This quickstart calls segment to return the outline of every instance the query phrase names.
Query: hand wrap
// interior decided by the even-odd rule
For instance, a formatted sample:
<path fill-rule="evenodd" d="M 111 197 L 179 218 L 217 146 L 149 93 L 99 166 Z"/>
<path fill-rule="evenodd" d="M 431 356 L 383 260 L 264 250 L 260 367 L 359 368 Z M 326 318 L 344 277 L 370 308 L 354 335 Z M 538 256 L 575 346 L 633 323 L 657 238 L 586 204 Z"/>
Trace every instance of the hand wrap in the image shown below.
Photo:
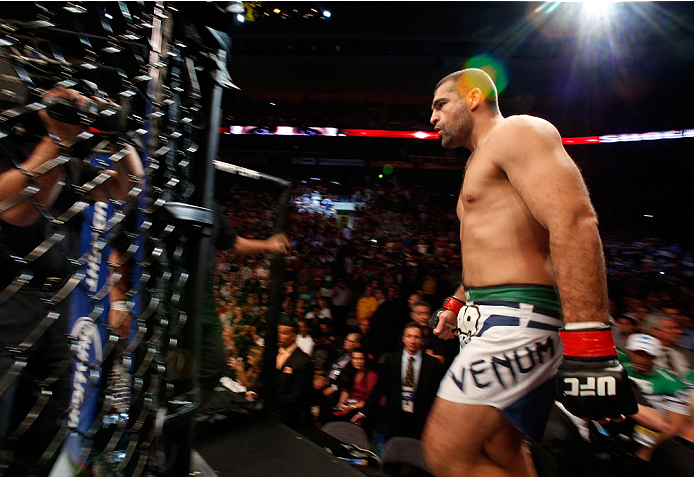
<path fill-rule="evenodd" d="M 431 329 L 434 329 L 438 326 L 440 313 L 444 311 L 444 310 L 448 310 L 452 312 L 457 316 L 460 310 L 466 303 L 454 296 L 449 296 L 446 300 L 441 308 L 434 311 L 431 316 L 429 320 L 428 324 Z"/>

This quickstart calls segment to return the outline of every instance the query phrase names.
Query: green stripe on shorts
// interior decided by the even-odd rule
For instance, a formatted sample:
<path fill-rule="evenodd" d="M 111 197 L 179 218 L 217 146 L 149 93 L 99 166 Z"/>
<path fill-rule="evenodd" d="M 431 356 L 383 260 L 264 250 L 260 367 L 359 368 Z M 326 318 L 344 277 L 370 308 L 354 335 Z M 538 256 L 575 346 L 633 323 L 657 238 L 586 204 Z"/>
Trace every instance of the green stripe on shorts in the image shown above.
<path fill-rule="evenodd" d="M 465 288 L 466 301 L 471 302 L 505 301 L 530 304 L 549 309 L 557 312 L 561 312 L 561 307 L 558 294 L 554 288 L 549 286 L 533 285 L 505 285 L 507 286 L 471 288 Z"/>

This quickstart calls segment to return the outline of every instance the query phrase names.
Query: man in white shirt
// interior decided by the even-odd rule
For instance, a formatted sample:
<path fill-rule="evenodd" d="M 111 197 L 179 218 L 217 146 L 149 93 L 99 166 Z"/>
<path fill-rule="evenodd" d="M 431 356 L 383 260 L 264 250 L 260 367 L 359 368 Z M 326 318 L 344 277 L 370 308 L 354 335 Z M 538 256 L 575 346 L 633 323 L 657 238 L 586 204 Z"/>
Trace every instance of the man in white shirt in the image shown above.
<path fill-rule="evenodd" d="M 654 360 L 654 364 L 663 368 L 669 371 L 680 379 L 685 379 L 690 370 L 688 361 L 686 357 L 676 344 L 678 343 L 682 334 L 682 329 L 676 317 L 667 313 L 660 311 L 655 311 L 646 316 L 645 323 L 646 332 L 658 339 L 662 344 L 662 352 L 660 356 Z"/>
<path fill-rule="evenodd" d="M 296 338 L 296 342 L 297 346 L 309 356 L 313 356 L 312 355 L 314 344 L 313 339 L 309 333 L 308 325 L 306 320 L 298 320 L 298 330 L 299 332 Z"/>

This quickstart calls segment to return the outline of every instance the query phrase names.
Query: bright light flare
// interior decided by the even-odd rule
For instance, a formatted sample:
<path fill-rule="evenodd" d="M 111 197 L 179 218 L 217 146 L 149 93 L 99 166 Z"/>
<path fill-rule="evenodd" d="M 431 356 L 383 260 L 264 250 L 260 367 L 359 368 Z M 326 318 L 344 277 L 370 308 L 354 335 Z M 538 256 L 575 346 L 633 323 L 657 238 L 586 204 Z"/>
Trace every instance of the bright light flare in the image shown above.
<path fill-rule="evenodd" d="M 582 13 L 585 19 L 589 20 L 600 21 L 610 18 L 614 11 L 614 2 L 602 0 L 589 0 L 583 2 L 582 9 Z"/>
<path fill-rule="evenodd" d="M 331 12 L 327 10 L 324 10 L 323 12 L 323 16 L 327 18 L 330 18 L 331 16 Z"/>
<path fill-rule="evenodd" d="M 581 2 L 581 20 L 585 23 L 593 23 L 602 28 L 609 26 L 616 13 L 616 7 L 618 2 Z"/>
<path fill-rule="evenodd" d="M 238 22 L 243 23 L 245 22 L 245 18 L 244 15 L 240 14 L 237 14 L 236 18 Z"/>

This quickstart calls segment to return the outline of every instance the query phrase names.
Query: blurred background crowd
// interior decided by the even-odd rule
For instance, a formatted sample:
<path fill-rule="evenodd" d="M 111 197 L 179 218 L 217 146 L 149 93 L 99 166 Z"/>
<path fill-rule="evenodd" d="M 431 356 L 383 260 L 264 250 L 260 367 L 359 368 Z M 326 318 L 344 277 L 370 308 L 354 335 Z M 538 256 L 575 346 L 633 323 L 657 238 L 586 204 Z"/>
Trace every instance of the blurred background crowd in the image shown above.
<path fill-rule="evenodd" d="M 454 197 L 436 191 L 401 187 L 360 187 L 347 196 L 341 188 L 340 195 L 328 185 L 315 186 L 299 183 L 295 188 L 287 233 L 293 249 L 285 259 L 281 323 L 297 323 L 296 343 L 312 360 L 314 389 L 306 391 L 307 421 L 318 426 L 332 420 L 351 420 L 381 439 L 399 433 L 418 438 L 421 425 L 407 431 L 388 429 L 386 408 L 369 402 L 370 392 L 386 393 L 375 384 L 380 379 L 385 385 L 387 356 L 404 348 L 408 326 L 418 325 L 421 342 L 416 347 L 438 359 L 435 375 L 440 377 L 457 352 L 458 343 L 435 343 L 426 326 L 429 317 L 459 285 L 461 260 Z M 635 475 L 647 471 L 656 444 L 677 438 L 676 433 L 691 427 L 690 391 L 694 388 L 694 256 L 690 250 L 658 238 L 638 237 L 620 230 L 619 234 L 602 231 L 609 287 L 611 319 L 621 362 L 625 363 L 645 410 L 631 421 L 629 429 L 595 428 L 595 424 L 572 422 L 558 403 L 543 441 L 533 444 L 539 475 L 580 475 L 588 466 L 602 475 Z M 259 388 L 270 278 L 269 256 L 240 256 L 224 250 L 218 252 L 215 279 L 216 302 L 229 364 L 229 377 L 249 389 Z M 276 199 L 269 193 L 246 190 L 237 184 L 218 195 L 224 214 L 241 237 L 260 239 L 270 236 Z M 351 226 L 334 212 L 334 203 L 353 203 Z M 582 454 L 566 443 L 567 435 L 582 436 L 589 450 Z M 662 462 L 664 453 L 679 453 L 661 443 L 653 459 Z M 683 460 L 668 455 L 666 461 Z M 583 456 L 577 465 L 575 455 Z"/>

